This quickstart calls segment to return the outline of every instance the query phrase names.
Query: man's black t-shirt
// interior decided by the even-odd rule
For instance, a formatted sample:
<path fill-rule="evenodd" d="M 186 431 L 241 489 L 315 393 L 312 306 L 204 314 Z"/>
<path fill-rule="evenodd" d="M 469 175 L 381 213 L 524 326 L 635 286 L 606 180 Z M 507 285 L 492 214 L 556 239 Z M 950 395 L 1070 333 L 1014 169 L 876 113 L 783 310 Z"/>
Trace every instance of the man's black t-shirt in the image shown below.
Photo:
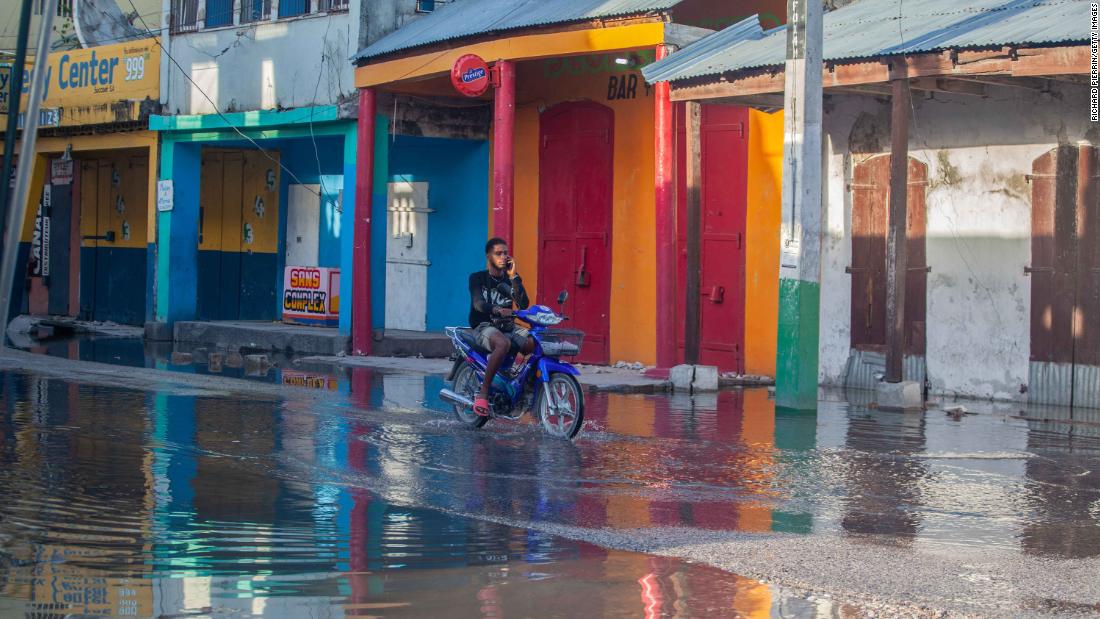
<path fill-rule="evenodd" d="M 529 307 L 529 299 L 520 277 L 510 280 L 506 273 L 498 277 L 492 276 L 488 270 L 472 273 L 469 278 L 469 287 L 471 302 L 469 317 L 470 328 L 477 328 L 480 324 L 491 322 L 492 318 L 492 307 L 511 309 L 514 305 L 520 309 L 525 309 Z"/>

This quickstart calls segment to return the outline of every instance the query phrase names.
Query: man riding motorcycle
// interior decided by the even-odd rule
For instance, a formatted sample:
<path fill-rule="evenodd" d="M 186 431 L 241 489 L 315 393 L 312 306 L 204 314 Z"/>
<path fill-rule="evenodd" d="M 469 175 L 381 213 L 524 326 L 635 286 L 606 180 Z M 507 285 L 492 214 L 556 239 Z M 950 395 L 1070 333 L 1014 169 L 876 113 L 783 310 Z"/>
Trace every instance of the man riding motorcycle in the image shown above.
<path fill-rule="evenodd" d="M 531 304 L 514 260 L 510 257 L 507 242 L 500 238 L 492 238 L 485 245 L 487 269 L 470 274 L 469 285 L 471 304 L 469 316 L 470 327 L 476 331 L 479 346 L 490 352 L 484 377 L 479 394 L 475 400 L 473 410 L 479 416 L 490 416 L 490 407 L 488 398 L 493 379 L 507 357 L 518 353 L 526 355 L 533 353 L 535 343 L 526 330 L 514 324 L 513 314 L 514 308 L 527 309 Z"/>

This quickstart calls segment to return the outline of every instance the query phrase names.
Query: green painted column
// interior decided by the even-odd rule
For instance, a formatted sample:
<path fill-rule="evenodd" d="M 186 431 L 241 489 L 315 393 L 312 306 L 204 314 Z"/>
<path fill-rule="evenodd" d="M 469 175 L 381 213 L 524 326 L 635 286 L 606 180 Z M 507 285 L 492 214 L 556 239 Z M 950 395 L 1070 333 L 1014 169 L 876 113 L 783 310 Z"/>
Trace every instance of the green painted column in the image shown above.
<path fill-rule="evenodd" d="M 788 0 L 787 57 L 785 69 L 785 128 L 778 336 L 776 379 L 776 405 L 780 408 L 799 410 L 816 410 L 817 404 L 820 309 L 820 279 L 822 216 L 822 7 L 820 2 L 812 0 Z"/>

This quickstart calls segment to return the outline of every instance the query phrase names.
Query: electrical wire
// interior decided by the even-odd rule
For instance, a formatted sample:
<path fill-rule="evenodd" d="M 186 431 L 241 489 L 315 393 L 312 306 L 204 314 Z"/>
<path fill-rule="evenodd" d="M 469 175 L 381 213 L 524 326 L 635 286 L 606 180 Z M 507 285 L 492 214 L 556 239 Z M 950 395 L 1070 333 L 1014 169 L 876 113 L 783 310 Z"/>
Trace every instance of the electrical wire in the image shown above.
<path fill-rule="evenodd" d="M 321 59 L 310 109 L 309 127 L 317 168 L 320 191 L 320 198 L 323 203 L 323 195 L 326 189 L 319 154 L 319 150 L 314 129 L 314 120 L 313 122 L 314 111 L 317 105 L 317 98 L 325 64 L 326 56 L 325 50 L 322 44 Z M 330 19 L 326 26 L 326 31 L 323 40 L 327 42 L 332 22 Z"/>
<path fill-rule="evenodd" d="M 275 158 L 254 139 L 243 132 L 227 118 L 209 96 L 191 77 L 188 73 L 163 45 L 158 37 L 153 35 L 157 45 L 192 85 L 210 104 L 218 116 L 236 133 L 250 143 L 266 157 L 287 173 L 297 184 L 304 185 L 297 175 L 278 159 Z M 145 28 L 147 33 L 152 34 L 147 23 L 135 6 L 133 0 L 126 0 L 135 12 Z M 312 191 L 307 186 L 307 190 L 321 198 L 320 192 Z"/>

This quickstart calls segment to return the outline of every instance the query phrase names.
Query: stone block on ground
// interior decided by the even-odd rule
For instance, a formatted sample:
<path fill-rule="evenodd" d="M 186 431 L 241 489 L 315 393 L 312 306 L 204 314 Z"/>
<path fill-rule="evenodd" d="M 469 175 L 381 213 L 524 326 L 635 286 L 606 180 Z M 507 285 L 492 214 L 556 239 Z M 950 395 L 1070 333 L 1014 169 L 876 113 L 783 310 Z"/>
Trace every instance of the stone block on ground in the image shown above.
<path fill-rule="evenodd" d="M 194 359 L 190 353 L 176 351 L 171 354 L 171 365 L 191 365 Z"/>
<path fill-rule="evenodd" d="M 233 368 L 242 368 L 244 364 L 243 356 L 237 351 L 227 353 L 224 363 L 226 367 Z"/>
<path fill-rule="evenodd" d="M 670 369 L 669 374 L 669 379 L 672 384 L 674 389 L 686 391 L 690 390 L 694 381 L 695 375 L 695 367 L 690 365 L 678 365 Z"/>
<path fill-rule="evenodd" d="M 254 354 L 244 356 L 244 367 L 246 375 L 253 376 L 260 376 L 265 375 L 271 366 L 268 355 Z"/>
<path fill-rule="evenodd" d="M 694 378 L 692 382 L 692 390 L 696 392 L 710 392 L 717 391 L 719 387 L 719 373 L 717 367 L 713 366 L 705 366 L 699 365 L 694 367 Z"/>
<path fill-rule="evenodd" d="M 219 352 L 212 352 L 207 355 L 208 371 L 212 373 L 218 373 L 222 372 L 225 356 L 225 355 Z"/>
<path fill-rule="evenodd" d="M 173 328 L 166 322 L 151 321 L 144 324 L 144 335 L 146 340 L 153 341 L 173 341 Z"/>
<path fill-rule="evenodd" d="M 918 411 L 923 409 L 923 395 L 920 383 L 908 381 L 897 383 L 880 382 L 876 385 L 875 394 L 875 403 L 880 410 L 899 411 Z"/>

